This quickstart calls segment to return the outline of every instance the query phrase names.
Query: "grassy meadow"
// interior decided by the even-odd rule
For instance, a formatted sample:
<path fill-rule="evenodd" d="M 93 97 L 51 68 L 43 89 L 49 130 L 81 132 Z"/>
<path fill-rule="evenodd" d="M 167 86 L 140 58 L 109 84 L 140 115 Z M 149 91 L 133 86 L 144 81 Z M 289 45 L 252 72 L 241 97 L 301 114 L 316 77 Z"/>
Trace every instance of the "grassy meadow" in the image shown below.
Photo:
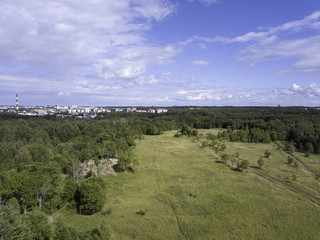
<path fill-rule="evenodd" d="M 320 206 L 303 196 L 271 182 L 253 173 L 250 169 L 242 172 L 232 170 L 224 164 L 218 163 L 219 159 L 210 154 L 209 147 L 202 148 L 190 138 L 184 137 L 174 138 L 175 130 L 156 136 L 146 136 L 141 140 L 137 141 L 137 145 L 134 151 L 136 173 L 121 173 L 116 176 L 104 176 L 107 183 L 107 200 L 102 212 L 89 216 L 83 216 L 72 213 L 63 212 L 63 222 L 78 229 L 91 229 L 102 223 L 109 225 L 113 231 L 114 239 L 175 239 L 179 240 L 214 239 L 319 239 L 320 219 Z M 264 155 L 266 148 L 271 152 L 271 156 L 264 159 L 263 172 L 273 177 L 316 196 L 320 197 L 320 183 L 302 170 L 289 166 L 286 162 L 287 157 L 284 152 L 280 151 L 275 144 L 256 144 L 223 142 L 227 145 L 224 153 L 233 156 L 236 152 L 240 154 L 239 158 L 248 160 L 251 166 L 257 166 L 257 160 Z M 294 173 L 296 180 L 291 180 Z M 215 134 L 218 130 L 212 130 Z"/>

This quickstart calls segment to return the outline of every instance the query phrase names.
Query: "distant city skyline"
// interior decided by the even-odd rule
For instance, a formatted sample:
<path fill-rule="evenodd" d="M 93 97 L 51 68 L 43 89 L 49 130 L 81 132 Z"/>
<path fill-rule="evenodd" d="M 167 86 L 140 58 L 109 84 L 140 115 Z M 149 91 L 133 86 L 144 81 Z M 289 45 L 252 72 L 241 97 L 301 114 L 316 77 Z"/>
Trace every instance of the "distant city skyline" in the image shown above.
<path fill-rule="evenodd" d="M 19 94 L 19 105 L 106 106 L 273 106 L 320 106 L 320 0 L 260 0 L 232 0 L 116 0 L 96 0 L 92 1 L 58 0 L 47 1 L 35 0 L 24 1 L 12 0 L 1 0 L 0 5 L 1 14 L 0 24 L 0 105 L 15 105 L 16 92 Z"/>

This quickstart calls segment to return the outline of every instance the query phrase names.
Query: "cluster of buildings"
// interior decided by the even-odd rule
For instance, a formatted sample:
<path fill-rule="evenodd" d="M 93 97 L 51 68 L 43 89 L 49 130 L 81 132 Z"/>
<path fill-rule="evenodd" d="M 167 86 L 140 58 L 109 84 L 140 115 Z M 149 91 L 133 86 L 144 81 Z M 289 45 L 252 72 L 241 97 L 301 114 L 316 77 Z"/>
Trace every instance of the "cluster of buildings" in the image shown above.
<path fill-rule="evenodd" d="M 74 106 L 20 106 L 16 106 L 0 106 L 0 112 L 12 113 L 16 113 L 20 115 L 27 116 L 36 116 L 55 115 L 62 118 L 65 117 L 88 118 L 95 118 L 98 114 L 103 115 L 104 113 L 117 112 L 129 112 L 152 113 L 164 113 L 169 110 L 162 108 L 143 108 L 125 107 L 121 108 L 103 107 Z"/>

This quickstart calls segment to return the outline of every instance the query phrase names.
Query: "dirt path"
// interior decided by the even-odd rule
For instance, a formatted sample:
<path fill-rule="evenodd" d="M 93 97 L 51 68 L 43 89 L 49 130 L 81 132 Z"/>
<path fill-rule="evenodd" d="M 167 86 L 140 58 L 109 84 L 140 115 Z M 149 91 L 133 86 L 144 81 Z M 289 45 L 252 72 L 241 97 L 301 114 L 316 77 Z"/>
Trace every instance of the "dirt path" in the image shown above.
<path fill-rule="evenodd" d="M 188 240 L 187 236 L 185 234 L 182 230 L 179 218 L 178 217 L 176 210 L 173 205 L 174 204 L 170 201 L 169 197 L 167 197 L 166 193 L 162 192 L 161 191 L 160 189 L 158 177 L 157 177 L 160 173 L 160 166 L 158 162 L 156 162 L 156 158 L 154 155 L 153 160 L 154 158 L 154 162 L 157 166 L 157 167 L 154 171 L 154 175 L 157 187 L 157 190 L 165 195 L 167 199 L 167 202 L 170 202 L 170 204 L 168 204 L 171 209 L 173 214 L 175 217 L 177 224 L 178 229 L 185 240 Z"/>
<path fill-rule="evenodd" d="M 285 151 L 284 149 L 279 143 L 275 142 L 274 142 L 286 155 L 291 157 L 298 163 L 299 167 L 306 171 L 308 173 L 312 175 L 316 178 L 317 178 L 317 174 L 312 171 L 305 166 L 301 161 L 292 154 Z"/>
<path fill-rule="evenodd" d="M 185 240 L 188 240 L 187 236 L 185 234 L 182 230 L 181 226 L 176 210 L 172 204 L 170 206 L 174 215 L 176 218 L 176 219 L 180 233 L 181 233 Z"/>
<path fill-rule="evenodd" d="M 307 198 L 315 203 L 320 206 L 320 198 L 317 197 L 311 194 L 299 189 L 287 184 L 268 175 L 259 170 L 252 168 L 250 168 L 251 172 L 265 179 L 274 184 L 280 185 L 281 186 L 289 190 L 299 194 Z"/>
<path fill-rule="evenodd" d="M 266 174 L 256 169 L 252 168 L 250 168 L 250 172 L 251 172 L 268 181 L 272 183 L 285 188 L 295 193 L 299 194 L 303 196 L 320 206 L 320 198 L 317 197 L 311 194 L 299 189 L 289 185 Z M 288 155 L 292 156 L 298 163 L 300 167 L 309 173 L 315 176 L 317 175 L 303 165 L 300 161 L 290 154 L 285 153 Z M 215 152 L 211 149 L 206 148 L 206 150 L 219 160 L 222 158 Z M 197 141 L 198 140 L 194 141 L 201 146 L 202 145 L 202 141 L 201 140 Z M 283 150 L 283 148 L 277 144 L 282 150 Z"/>
<path fill-rule="evenodd" d="M 209 148 L 204 148 L 209 152 L 215 157 L 219 160 L 222 158 L 213 150 Z M 202 141 L 200 140 L 195 140 L 195 142 L 201 146 L 202 146 Z"/>

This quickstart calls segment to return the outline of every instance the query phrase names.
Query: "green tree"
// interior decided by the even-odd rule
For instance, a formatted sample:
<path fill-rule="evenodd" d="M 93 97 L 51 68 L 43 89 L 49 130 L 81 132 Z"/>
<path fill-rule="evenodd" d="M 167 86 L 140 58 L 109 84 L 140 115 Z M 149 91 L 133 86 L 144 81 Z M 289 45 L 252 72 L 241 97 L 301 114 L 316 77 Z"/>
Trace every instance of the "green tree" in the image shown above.
<path fill-rule="evenodd" d="M 121 172 L 129 170 L 130 166 L 128 166 L 132 163 L 132 159 L 130 157 L 126 156 L 122 156 L 118 161 L 117 165 L 115 167 L 117 171 Z"/>
<path fill-rule="evenodd" d="M 112 234 L 110 228 L 104 223 L 102 223 L 99 228 L 96 228 L 90 231 L 88 235 L 90 240 L 110 240 L 112 236 Z"/>
<path fill-rule="evenodd" d="M 24 165 L 32 163 L 32 154 L 31 156 L 30 152 L 27 147 L 23 146 L 25 147 L 20 148 L 20 149 L 15 156 L 15 159 L 17 166 L 18 164 L 21 169 Z"/>
<path fill-rule="evenodd" d="M 308 142 L 305 147 L 305 151 L 310 153 L 314 153 L 314 148 L 312 143 L 310 142 Z"/>
<path fill-rule="evenodd" d="M 101 210 L 105 202 L 106 196 L 106 194 L 104 188 L 99 180 L 98 181 L 95 177 L 91 177 L 89 178 L 84 180 L 80 182 L 76 195 L 76 198 L 80 214 L 83 214 L 90 215 Z"/>
<path fill-rule="evenodd" d="M 265 158 L 269 158 L 271 156 L 271 152 L 267 149 L 266 151 L 265 149 Z"/>
<path fill-rule="evenodd" d="M 54 238 L 54 240 L 79 240 L 79 235 L 74 228 L 65 226 L 60 218 L 55 225 Z"/>
<path fill-rule="evenodd" d="M 16 200 L 13 199 L 13 200 L 8 201 L 10 202 L 6 205 L 0 205 L 0 239 L 3 240 L 29 240 L 33 239 L 32 233 L 29 226 L 28 222 L 24 216 L 20 215 L 19 206 Z"/>
<path fill-rule="evenodd" d="M 72 178 L 70 178 L 65 181 L 64 188 L 62 193 L 62 197 L 63 201 L 68 202 L 74 201 L 76 190 L 77 192 L 78 185 L 74 179 Z"/>
<path fill-rule="evenodd" d="M 292 164 L 294 161 L 294 159 L 292 157 L 288 156 L 287 161 L 288 164 Z"/>
<path fill-rule="evenodd" d="M 206 148 L 208 146 L 208 142 L 206 141 L 202 141 L 201 144 L 201 148 Z"/>
<path fill-rule="evenodd" d="M 295 181 L 297 179 L 296 174 L 292 174 L 292 180 Z"/>
<path fill-rule="evenodd" d="M 248 160 L 244 160 L 242 161 L 237 163 L 237 168 L 240 172 L 241 171 L 248 168 L 249 164 L 249 161 Z"/>
<path fill-rule="evenodd" d="M 222 144 L 220 150 L 223 151 L 226 149 L 226 145 L 224 144 Z"/>
<path fill-rule="evenodd" d="M 257 163 L 258 163 L 259 168 L 261 169 L 264 164 L 263 158 L 259 158 Z"/>
<path fill-rule="evenodd" d="M 46 214 L 42 212 L 40 208 L 36 208 L 26 214 L 26 216 L 30 224 L 30 227 L 33 234 L 33 238 L 36 240 L 50 240 L 53 234 L 53 232 L 52 225 L 48 222 L 48 218 Z"/>
<path fill-rule="evenodd" d="M 80 161 L 76 159 L 72 159 L 71 162 L 71 163 L 68 168 L 68 171 L 71 177 L 73 177 L 76 182 L 78 182 L 80 178 L 81 168 L 81 163 Z"/>
<path fill-rule="evenodd" d="M 226 164 L 228 159 L 229 159 L 229 155 L 227 154 L 223 154 L 221 158 L 222 162 L 225 164 Z"/>

